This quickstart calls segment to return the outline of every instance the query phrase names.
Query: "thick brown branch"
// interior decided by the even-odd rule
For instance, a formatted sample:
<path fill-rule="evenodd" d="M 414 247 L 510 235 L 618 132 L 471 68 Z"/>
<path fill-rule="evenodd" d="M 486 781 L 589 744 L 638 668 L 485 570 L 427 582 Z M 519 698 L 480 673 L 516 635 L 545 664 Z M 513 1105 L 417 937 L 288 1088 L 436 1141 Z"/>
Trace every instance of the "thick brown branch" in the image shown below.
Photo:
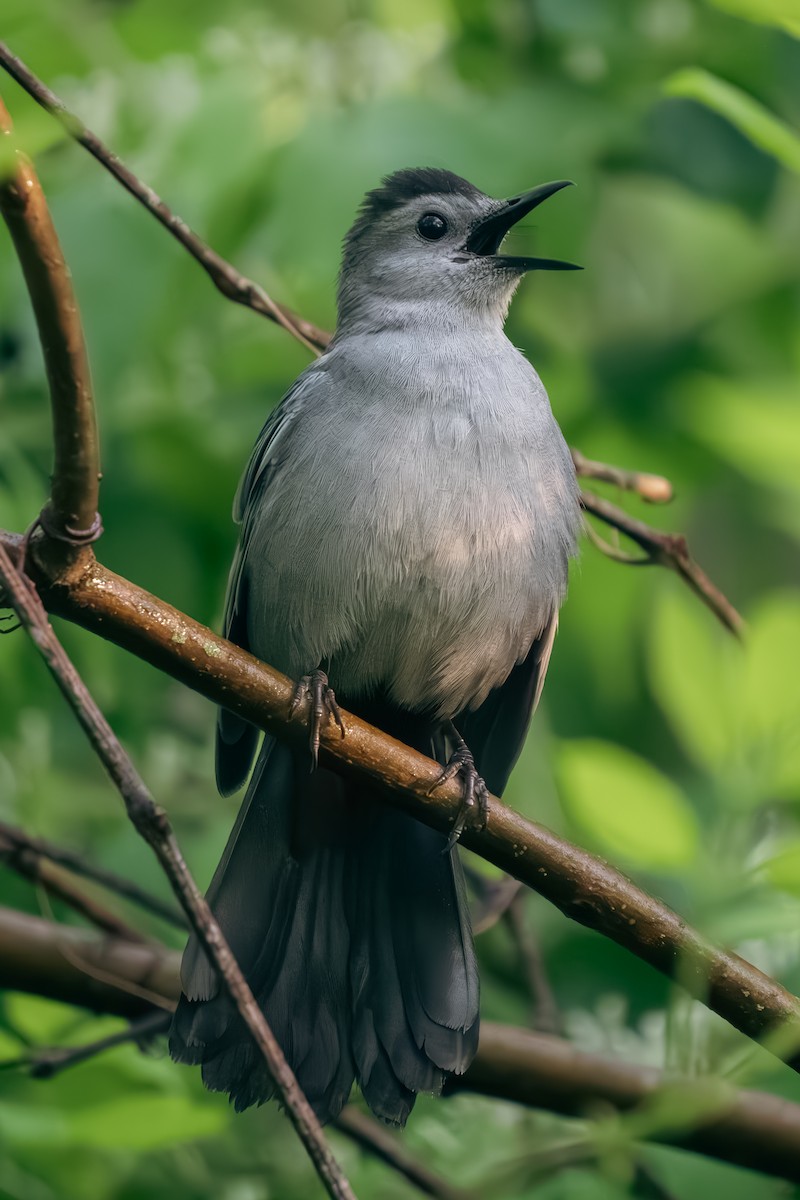
<path fill-rule="evenodd" d="M 179 955 L 162 947 L 138 945 L 112 938 L 101 939 L 87 932 L 0 907 L 0 971 L 5 986 L 131 1019 L 152 1012 L 152 1008 L 126 985 L 159 993 L 164 1006 L 173 1006 L 179 994 Z M 583 1052 L 558 1038 L 483 1021 L 478 1055 L 465 1077 L 451 1082 L 451 1090 L 467 1090 L 571 1116 L 585 1117 L 605 1105 L 626 1113 L 638 1108 L 664 1086 L 682 1087 L 680 1080 L 667 1081 L 655 1070 Z M 647 1135 L 663 1142 L 791 1180 L 800 1181 L 800 1106 L 762 1092 L 729 1090 L 712 1095 L 706 1116 L 693 1128 L 651 1130 Z M 687 1085 L 696 1092 L 702 1081 L 694 1080 Z"/>
<path fill-rule="evenodd" d="M 712 1009 L 748 1036 L 759 1039 L 776 1028 L 789 1027 L 800 1036 L 800 1002 L 779 984 L 736 955 L 716 947 L 669 909 L 612 867 L 493 799 L 486 830 L 467 829 L 463 844 L 546 897 L 572 919 L 607 936 L 671 978 L 675 977 Z M 99 565 L 87 551 L 82 575 L 72 577 L 69 586 L 44 587 L 43 597 L 49 609 L 124 647 L 212 700 L 240 714 L 257 726 L 298 744 L 307 737 L 306 715 L 301 709 L 291 721 L 288 716 L 294 688 L 287 678 L 168 605 Z M 435 763 L 349 714 L 345 714 L 346 738 L 340 738 L 336 729 L 323 731 L 322 754 L 336 769 L 369 778 L 389 800 L 435 828 L 449 829 L 462 802 L 459 784 L 454 780 L 427 794 L 440 770 Z M 800 1068 L 800 1058 L 791 1054 L 791 1066 Z"/>
<path fill-rule="evenodd" d="M 314 352 L 324 350 L 331 336 L 271 299 L 259 285 L 244 276 L 212 249 L 149 187 L 124 165 L 83 122 L 16 57 L 4 43 L 0 42 L 0 64 L 32 98 L 58 121 L 70 137 L 78 142 L 141 204 L 147 209 L 192 256 L 206 272 L 220 292 L 229 299 L 248 307 L 278 324 Z"/>
<path fill-rule="evenodd" d="M 25 277 L 37 323 L 50 390 L 54 436 L 54 463 L 51 498 L 44 517 L 48 530 L 54 537 L 70 542 L 93 539 L 99 531 L 98 504 L 99 474 L 99 449 L 90 374 L 80 317 L 69 272 L 34 167 L 23 155 L 16 153 L 16 169 L 10 177 L 0 180 L 0 211 L 8 227 Z M 12 125 L 0 100 L 0 131 L 7 136 Z"/>
<path fill-rule="evenodd" d="M 617 552 L 613 546 L 609 548 L 611 557 L 637 565 L 660 565 L 675 571 L 730 632 L 740 637 L 745 626 L 742 617 L 689 553 L 685 537 L 681 535 L 664 533 L 634 518 L 613 504 L 591 493 L 583 492 L 581 498 L 582 508 L 629 538 L 645 552 L 642 558 L 632 558 Z"/>
<path fill-rule="evenodd" d="M 165 813 L 158 807 L 55 636 L 31 580 L 17 570 L 5 547 L 0 543 L 0 582 L 20 620 L 24 625 L 121 796 L 132 824 L 154 851 L 193 928 L 263 1056 L 278 1094 L 328 1193 L 335 1200 L 354 1200 L 351 1188 L 329 1148 L 317 1118 L 299 1086 L 216 921 L 186 865 Z"/>
<path fill-rule="evenodd" d="M 487 1023 L 482 1029 L 479 1055 L 467 1075 L 450 1083 L 453 1090 L 463 1088 L 572 1116 L 585 1116 L 604 1102 L 625 1113 L 638 1108 L 665 1087 L 695 1105 L 705 1081 L 699 1080 L 664 1079 L 657 1070 L 582 1052 L 563 1040 L 540 1033 Z M 646 1136 L 764 1172 L 800 1181 L 800 1106 L 768 1094 L 723 1087 L 720 1081 L 709 1081 L 707 1116 L 689 1128 L 653 1129 Z M 675 1102 L 676 1124 L 683 1106 Z"/>
<path fill-rule="evenodd" d="M 174 1007 L 179 987 L 179 955 L 165 950 L 159 943 L 131 943 L 127 939 L 99 938 L 78 927 L 62 925 L 0 906 L 0 976 L 4 990 L 29 992 L 102 1013 L 134 1018 L 151 1011 L 154 1004 L 167 1008 Z"/>
<path fill-rule="evenodd" d="M 3 856 L 3 845 L 20 853 L 34 856 L 40 860 L 47 860 L 65 867 L 71 872 L 97 883 L 107 890 L 120 896 L 162 920 L 184 931 L 189 925 L 180 910 L 141 888 L 134 882 L 91 862 L 70 849 L 30 835 L 19 828 L 0 821 L 0 856 Z"/>

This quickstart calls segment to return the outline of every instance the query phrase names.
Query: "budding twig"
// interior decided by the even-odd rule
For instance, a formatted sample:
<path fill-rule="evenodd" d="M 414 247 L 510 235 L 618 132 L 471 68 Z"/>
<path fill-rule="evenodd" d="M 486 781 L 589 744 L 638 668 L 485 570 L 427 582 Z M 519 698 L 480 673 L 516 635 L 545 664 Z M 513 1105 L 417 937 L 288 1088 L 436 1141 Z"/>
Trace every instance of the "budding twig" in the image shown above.
<path fill-rule="evenodd" d="M 604 541 L 596 534 L 591 538 L 610 558 L 631 565 L 660 565 L 675 571 L 732 634 L 741 638 L 745 625 L 740 614 L 689 553 L 684 535 L 664 533 L 634 518 L 613 504 L 591 493 L 583 492 L 580 499 L 583 509 L 625 535 L 645 552 L 642 557 L 634 557 Z"/>

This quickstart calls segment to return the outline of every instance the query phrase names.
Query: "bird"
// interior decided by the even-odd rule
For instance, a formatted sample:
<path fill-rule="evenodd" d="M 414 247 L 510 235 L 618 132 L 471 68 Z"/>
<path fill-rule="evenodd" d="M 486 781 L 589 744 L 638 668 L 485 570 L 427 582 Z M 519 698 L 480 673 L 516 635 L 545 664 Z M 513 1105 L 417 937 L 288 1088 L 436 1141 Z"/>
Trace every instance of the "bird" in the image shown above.
<path fill-rule="evenodd" d="M 476 1053 L 479 1030 L 479 981 L 458 839 L 465 825 L 486 823 L 489 792 L 501 795 L 520 751 L 546 675 L 581 521 L 572 459 L 536 370 L 503 332 L 510 300 L 528 271 L 574 269 L 570 262 L 500 253 L 508 230 L 569 181 L 549 183 L 498 201 L 448 170 L 432 167 L 398 170 L 368 192 L 343 243 L 336 331 L 325 353 L 305 369 L 264 424 L 238 489 L 233 512 L 242 529 L 229 578 L 224 635 L 297 681 L 293 709 L 309 700 L 309 746 L 299 749 L 266 734 L 224 708 L 217 714 L 216 771 L 219 791 L 228 796 L 249 780 L 243 804 L 208 892 L 208 901 L 303 1091 L 321 1123 L 336 1119 L 356 1083 L 372 1113 L 388 1124 L 403 1127 L 419 1093 L 439 1094 L 450 1074 L 463 1075 Z M 275 1096 L 266 1066 L 194 934 L 182 958 L 180 999 L 169 1036 L 173 1059 L 200 1066 L 206 1087 L 227 1093 L 238 1111 Z M 316 763 L 321 729 L 330 721 L 343 730 L 340 705 L 439 762 L 441 781 L 458 777 L 464 799 L 449 837 L 385 803 L 368 784 Z"/>

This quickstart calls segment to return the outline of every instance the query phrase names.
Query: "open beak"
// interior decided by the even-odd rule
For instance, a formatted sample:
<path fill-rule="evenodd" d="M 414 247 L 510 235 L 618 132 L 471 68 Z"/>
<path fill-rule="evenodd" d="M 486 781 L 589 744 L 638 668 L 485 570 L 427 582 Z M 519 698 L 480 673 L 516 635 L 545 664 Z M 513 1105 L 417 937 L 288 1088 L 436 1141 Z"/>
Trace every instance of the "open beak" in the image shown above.
<path fill-rule="evenodd" d="M 505 201 L 501 208 L 482 220 L 473 228 L 466 242 L 466 251 L 481 256 L 495 258 L 500 264 L 522 271 L 538 269 L 553 270 L 575 270 L 583 268 L 571 263 L 547 258 L 502 256 L 497 253 L 503 240 L 510 229 L 545 200 L 565 187 L 571 185 L 571 181 L 563 180 L 540 185 L 521 195 Z"/>

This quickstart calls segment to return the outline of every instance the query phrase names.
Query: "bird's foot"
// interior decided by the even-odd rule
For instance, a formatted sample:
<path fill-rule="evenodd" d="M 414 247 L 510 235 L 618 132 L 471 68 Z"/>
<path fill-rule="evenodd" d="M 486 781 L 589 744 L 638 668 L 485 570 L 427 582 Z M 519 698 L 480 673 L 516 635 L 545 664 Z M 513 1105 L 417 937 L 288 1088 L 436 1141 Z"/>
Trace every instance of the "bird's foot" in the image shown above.
<path fill-rule="evenodd" d="M 321 733 L 324 723 L 332 718 L 338 727 L 343 738 L 346 734 L 341 713 L 334 691 L 329 685 L 326 673 L 319 668 L 307 675 L 301 677 L 295 689 L 290 709 L 290 717 L 294 716 L 300 705 L 307 700 L 311 703 L 309 715 L 309 744 L 312 762 L 311 771 L 317 766 Z"/>
<path fill-rule="evenodd" d="M 445 848 L 444 853 L 451 851 L 458 841 L 469 819 L 477 812 L 477 819 L 474 823 L 476 829 L 484 829 L 487 824 L 489 812 L 489 791 L 483 779 L 477 771 L 472 753 L 458 733 L 453 729 L 457 744 L 455 750 L 429 790 L 429 794 L 444 783 L 459 775 L 463 782 L 463 798 Z"/>

